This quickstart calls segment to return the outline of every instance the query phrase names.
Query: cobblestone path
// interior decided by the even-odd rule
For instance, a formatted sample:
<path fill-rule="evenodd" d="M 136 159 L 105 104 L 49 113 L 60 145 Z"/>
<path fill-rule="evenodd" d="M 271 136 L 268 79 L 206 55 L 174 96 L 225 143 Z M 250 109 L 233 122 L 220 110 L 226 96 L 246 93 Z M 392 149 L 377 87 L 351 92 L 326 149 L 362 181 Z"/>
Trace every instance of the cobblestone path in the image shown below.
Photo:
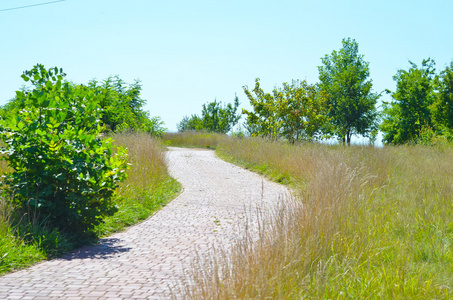
<path fill-rule="evenodd" d="M 183 192 L 165 207 L 147 220 L 122 232 L 103 239 L 99 245 L 83 248 L 62 258 L 40 263 L 30 268 L 0 277 L 0 299 L 169 299 L 170 287 L 174 285 L 183 274 L 183 265 L 188 265 L 196 252 L 209 251 L 214 242 L 231 243 L 235 236 L 238 222 L 242 222 L 247 210 L 263 203 L 273 203 L 278 197 L 287 192 L 284 188 L 276 184 L 268 182 L 257 175 L 216 158 L 213 151 L 173 148 L 167 153 L 167 160 L 170 172 L 183 186 Z"/>

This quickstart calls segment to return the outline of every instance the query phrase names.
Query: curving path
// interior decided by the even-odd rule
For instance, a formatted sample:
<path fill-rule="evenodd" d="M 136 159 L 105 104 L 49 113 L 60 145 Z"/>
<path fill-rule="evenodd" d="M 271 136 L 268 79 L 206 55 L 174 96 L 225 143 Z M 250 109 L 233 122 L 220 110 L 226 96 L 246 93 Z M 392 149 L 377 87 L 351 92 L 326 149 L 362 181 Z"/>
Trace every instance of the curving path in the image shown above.
<path fill-rule="evenodd" d="M 287 193 L 285 187 L 266 181 L 262 177 L 216 158 L 213 151 L 171 148 L 167 155 L 167 161 L 171 175 L 183 185 L 184 191 L 164 208 L 145 221 L 124 231 L 103 239 L 99 245 L 83 248 L 62 258 L 43 262 L 30 268 L 0 277 L 0 299 L 169 299 L 170 287 L 175 285 L 184 273 L 182 265 L 188 265 L 196 252 L 201 253 L 208 251 L 214 243 L 230 243 L 237 235 L 237 224 L 243 222 L 246 215 L 254 215 L 246 212 L 257 206 L 270 205 L 281 195 Z"/>

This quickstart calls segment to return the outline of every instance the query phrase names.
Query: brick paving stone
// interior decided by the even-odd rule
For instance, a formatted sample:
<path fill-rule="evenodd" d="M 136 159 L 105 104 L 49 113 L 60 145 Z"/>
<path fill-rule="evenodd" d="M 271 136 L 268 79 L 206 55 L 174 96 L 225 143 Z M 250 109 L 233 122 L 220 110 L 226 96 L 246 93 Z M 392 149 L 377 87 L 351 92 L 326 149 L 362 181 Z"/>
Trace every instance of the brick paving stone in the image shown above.
<path fill-rule="evenodd" d="M 216 158 L 213 151 L 173 148 L 165 154 L 171 175 L 183 185 L 183 192 L 175 199 L 154 215 L 145 221 L 124 231 L 102 239 L 99 245 L 82 248 L 61 258 L 40 263 L 30 268 L 0 277 L 0 299 L 168 299 L 171 294 L 171 287 L 178 283 L 185 274 L 184 266 L 188 266 L 197 255 L 210 252 L 214 244 L 219 243 L 230 245 L 240 233 L 238 225 L 248 220 L 248 227 L 253 229 L 254 219 L 252 211 L 258 207 L 267 207 L 273 205 L 279 197 L 287 195 L 288 191 L 280 185 L 266 181 L 262 177 Z"/>

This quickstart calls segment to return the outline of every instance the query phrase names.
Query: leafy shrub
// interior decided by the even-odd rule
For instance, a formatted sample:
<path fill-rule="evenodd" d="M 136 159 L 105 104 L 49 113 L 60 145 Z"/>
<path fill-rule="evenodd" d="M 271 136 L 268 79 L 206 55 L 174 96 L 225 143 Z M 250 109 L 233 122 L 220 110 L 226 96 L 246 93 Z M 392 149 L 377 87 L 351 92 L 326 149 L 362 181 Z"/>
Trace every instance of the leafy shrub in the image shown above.
<path fill-rule="evenodd" d="M 105 126 L 105 131 L 110 132 L 129 132 L 133 131 L 146 132 L 156 136 L 162 135 L 165 130 L 163 123 L 159 117 L 150 117 L 149 112 L 142 110 L 147 101 L 141 98 L 141 92 L 142 88 L 139 79 L 132 84 L 127 84 L 118 76 L 110 77 L 100 83 L 96 80 L 92 80 L 88 83 L 88 87 L 93 90 L 102 95 L 100 99 L 99 106 L 103 109 L 101 118 L 102 122 Z"/>
<path fill-rule="evenodd" d="M 27 71 L 21 76 L 26 82 L 31 81 L 34 87 L 30 92 L 17 91 L 16 95 L 22 107 L 19 113 L 0 120 L 0 137 L 4 144 L 2 152 L 13 171 L 6 174 L 7 192 L 14 195 L 14 203 L 20 209 L 36 212 L 39 218 L 62 230 L 79 234 L 85 233 L 102 222 L 102 216 L 111 215 L 117 210 L 111 200 L 118 183 L 125 178 L 126 158 L 126 151 L 121 148 L 115 150 L 111 139 L 103 139 L 100 134 L 102 130 L 101 121 L 101 111 L 98 104 L 102 97 L 93 90 L 82 85 L 75 85 L 62 81 L 65 75 L 61 69 L 55 68 L 47 70 L 41 65 L 36 65 L 31 71 Z"/>
<path fill-rule="evenodd" d="M 89 81 L 85 88 L 96 94 L 99 101 L 97 104 L 102 111 L 100 118 L 103 129 L 103 133 L 122 132 L 145 132 L 157 137 L 160 137 L 166 130 L 164 123 L 158 116 L 151 117 L 149 112 L 142 110 L 147 101 L 141 98 L 141 83 L 137 80 L 132 84 L 125 83 L 118 75 L 114 77 L 109 77 L 100 83 L 95 80 Z M 20 110 L 26 108 L 22 98 L 16 96 L 9 101 L 4 105 L 0 106 L 0 117 L 7 118 L 17 114 Z M 73 83 L 67 83 L 70 89 L 76 89 L 77 85 Z M 22 87 L 22 93 L 30 92 L 30 87 Z"/>

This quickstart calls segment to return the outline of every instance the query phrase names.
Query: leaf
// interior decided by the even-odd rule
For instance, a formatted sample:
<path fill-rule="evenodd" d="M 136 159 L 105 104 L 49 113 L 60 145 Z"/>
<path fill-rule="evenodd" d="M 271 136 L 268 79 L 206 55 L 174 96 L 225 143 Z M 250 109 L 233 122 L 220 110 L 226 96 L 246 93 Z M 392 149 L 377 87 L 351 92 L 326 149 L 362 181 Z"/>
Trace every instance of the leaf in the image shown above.
<path fill-rule="evenodd" d="M 46 132 L 42 131 L 41 129 L 37 129 L 36 132 L 38 135 L 42 136 L 46 135 Z"/>

